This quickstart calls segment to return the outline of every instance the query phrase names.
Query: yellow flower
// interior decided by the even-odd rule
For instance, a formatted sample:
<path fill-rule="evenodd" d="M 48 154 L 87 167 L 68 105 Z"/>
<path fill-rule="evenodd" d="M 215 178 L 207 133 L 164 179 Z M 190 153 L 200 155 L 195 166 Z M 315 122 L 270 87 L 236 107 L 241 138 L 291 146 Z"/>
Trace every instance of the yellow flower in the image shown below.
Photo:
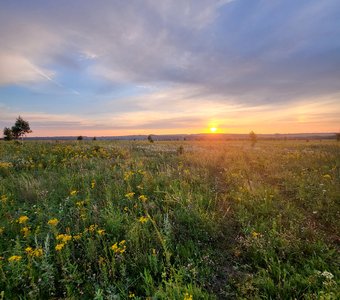
<path fill-rule="evenodd" d="M 80 207 L 81 207 L 85 205 L 85 201 L 79 201 L 75 203 L 77 204 L 76 205 Z"/>
<path fill-rule="evenodd" d="M 193 295 L 189 294 L 190 293 L 185 293 L 184 298 L 184 300 L 193 300 Z"/>
<path fill-rule="evenodd" d="M 135 174 L 131 171 L 127 172 L 125 172 L 124 175 L 124 180 L 127 181 Z"/>
<path fill-rule="evenodd" d="M 58 235 L 57 235 L 56 239 L 59 241 L 63 241 L 61 242 L 66 243 L 72 239 L 72 236 L 67 234 L 60 234 Z"/>
<path fill-rule="evenodd" d="M 25 250 L 25 251 L 29 256 L 36 257 L 41 257 L 43 254 L 43 250 L 40 248 L 34 249 L 31 247 L 27 247 Z"/>
<path fill-rule="evenodd" d="M 255 231 L 253 231 L 252 234 L 253 237 L 256 238 L 261 236 L 261 234 Z"/>
<path fill-rule="evenodd" d="M 56 251 L 60 251 L 64 248 L 65 244 L 64 243 L 60 243 L 56 245 L 55 248 Z"/>
<path fill-rule="evenodd" d="M 30 231 L 29 227 L 23 227 L 21 230 L 21 231 L 24 236 L 24 237 L 28 237 L 30 233 Z"/>
<path fill-rule="evenodd" d="M 135 294 L 131 292 L 130 292 L 128 297 L 131 298 L 135 298 Z"/>
<path fill-rule="evenodd" d="M 36 257 L 41 257 L 43 254 L 43 250 L 40 248 L 38 248 L 33 251 L 33 256 Z"/>
<path fill-rule="evenodd" d="M 4 227 L 0 227 L 0 235 L 2 235 L 4 231 Z"/>
<path fill-rule="evenodd" d="M 142 195 L 137 198 L 143 202 L 146 202 L 148 198 L 144 195 Z"/>
<path fill-rule="evenodd" d="M 89 226 L 85 231 L 92 232 L 94 232 L 98 226 L 99 225 L 93 224 Z"/>
<path fill-rule="evenodd" d="M 77 194 L 79 192 L 76 190 L 72 190 L 70 193 L 71 196 L 73 196 Z"/>
<path fill-rule="evenodd" d="M 117 242 L 111 246 L 111 249 L 115 252 L 117 252 L 118 248 L 118 243 Z"/>
<path fill-rule="evenodd" d="M 81 233 L 77 235 L 74 235 L 73 238 L 74 240 L 78 240 L 81 239 L 82 235 Z"/>
<path fill-rule="evenodd" d="M 324 176 L 323 174 L 323 178 L 327 179 L 331 179 L 331 176 L 329 174 L 325 174 Z"/>
<path fill-rule="evenodd" d="M 54 219 L 50 219 L 48 222 L 48 225 L 55 226 L 59 223 L 59 220 L 56 218 L 52 218 Z"/>
<path fill-rule="evenodd" d="M 95 180 L 92 180 L 91 184 L 91 188 L 94 189 L 96 184 Z"/>
<path fill-rule="evenodd" d="M 139 222 L 143 224 L 147 222 L 149 219 L 148 217 L 143 216 L 139 218 Z"/>
<path fill-rule="evenodd" d="M 126 194 L 125 193 L 125 197 L 129 199 L 129 200 L 133 199 L 133 198 L 135 194 L 134 192 L 130 192 Z"/>
<path fill-rule="evenodd" d="M 24 249 L 26 250 L 25 251 L 27 254 L 31 254 L 33 251 L 32 247 L 28 247 Z"/>
<path fill-rule="evenodd" d="M 2 195 L 0 198 L 0 201 L 5 204 L 6 203 L 8 199 L 6 195 Z"/>
<path fill-rule="evenodd" d="M 18 223 L 21 224 L 27 223 L 26 222 L 30 219 L 26 216 L 20 216 L 17 220 Z"/>
<path fill-rule="evenodd" d="M 12 255 L 14 256 L 9 257 L 8 260 L 9 262 L 20 261 L 22 258 L 22 256 Z"/>
<path fill-rule="evenodd" d="M 14 165 L 12 163 L 8 162 L 0 162 L 0 168 L 7 169 L 12 167 Z"/>
<path fill-rule="evenodd" d="M 99 229 L 98 231 L 97 229 L 97 233 L 100 235 L 104 235 L 105 234 L 105 230 L 103 229 Z"/>
<path fill-rule="evenodd" d="M 122 242 L 117 243 L 117 241 L 113 246 L 112 244 L 111 248 L 116 254 L 121 254 L 125 252 L 126 250 L 126 244 L 125 246 L 126 241 L 124 240 L 120 241 Z"/>

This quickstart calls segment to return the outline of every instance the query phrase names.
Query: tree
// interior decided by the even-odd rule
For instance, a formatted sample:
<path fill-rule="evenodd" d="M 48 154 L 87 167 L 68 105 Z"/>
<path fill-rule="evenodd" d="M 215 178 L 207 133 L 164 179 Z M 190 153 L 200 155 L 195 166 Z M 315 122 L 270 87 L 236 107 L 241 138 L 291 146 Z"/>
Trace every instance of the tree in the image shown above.
<path fill-rule="evenodd" d="M 13 134 L 11 129 L 7 127 L 5 127 L 3 132 L 4 138 L 4 140 L 9 141 L 13 139 Z"/>
<path fill-rule="evenodd" d="M 29 122 L 24 120 L 21 116 L 19 116 L 16 121 L 14 125 L 11 128 L 5 127 L 3 132 L 4 136 L 4 139 L 8 141 L 14 139 L 23 138 L 27 133 L 31 133 L 32 131 L 30 128 Z"/>
<path fill-rule="evenodd" d="M 79 141 L 83 140 L 83 136 L 78 136 L 77 139 Z"/>
<path fill-rule="evenodd" d="M 340 140 L 340 133 L 336 133 L 336 138 L 339 143 Z"/>
<path fill-rule="evenodd" d="M 257 141 L 257 136 L 254 131 L 251 131 L 249 134 L 249 138 L 251 142 L 252 146 L 254 146 Z"/>
<path fill-rule="evenodd" d="M 21 138 L 28 133 L 31 133 L 32 131 L 30 128 L 29 122 L 24 120 L 21 116 L 19 116 L 16 121 L 14 125 L 11 130 L 14 138 L 17 139 L 21 137 Z"/>
<path fill-rule="evenodd" d="M 147 138 L 150 143 L 153 143 L 154 141 L 152 137 L 152 135 L 149 135 Z"/>

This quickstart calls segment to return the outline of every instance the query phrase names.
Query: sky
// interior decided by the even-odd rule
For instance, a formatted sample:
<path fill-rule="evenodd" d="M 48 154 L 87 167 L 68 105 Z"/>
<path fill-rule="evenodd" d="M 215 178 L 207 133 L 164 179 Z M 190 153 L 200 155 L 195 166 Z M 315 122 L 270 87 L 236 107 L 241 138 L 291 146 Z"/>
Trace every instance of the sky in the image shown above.
<path fill-rule="evenodd" d="M 338 132 L 340 127 L 340 3 L 336 0 L 187 0 L 97 0 L 0 0 L 0 127 L 12 126 L 19 115 L 29 122 L 33 132 L 29 136 L 58 136 L 84 135 L 89 136 L 147 134 L 204 133 L 213 127 L 223 133 L 247 133 L 252 130 L 258 133 Z"/>

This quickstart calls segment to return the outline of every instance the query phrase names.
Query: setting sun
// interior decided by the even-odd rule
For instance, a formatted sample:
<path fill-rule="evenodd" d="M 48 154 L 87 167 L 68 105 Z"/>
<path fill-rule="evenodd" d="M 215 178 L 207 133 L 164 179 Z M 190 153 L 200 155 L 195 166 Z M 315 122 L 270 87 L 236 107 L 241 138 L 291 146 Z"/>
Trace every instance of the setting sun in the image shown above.
<path fill-rule="evenodd" d="M 210 130 L 213 134 L 214 133 L 217 131 L 217 128 L 215 127 L 211 127 Z"/>

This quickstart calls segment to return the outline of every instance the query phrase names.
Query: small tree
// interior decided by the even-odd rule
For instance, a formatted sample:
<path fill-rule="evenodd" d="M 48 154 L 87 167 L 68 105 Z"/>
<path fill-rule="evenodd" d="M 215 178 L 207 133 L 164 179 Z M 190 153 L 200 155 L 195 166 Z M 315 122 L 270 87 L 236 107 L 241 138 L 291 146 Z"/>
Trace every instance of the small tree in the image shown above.
<path fill-rule="evenodd" d="M 17 139 L 19 138 L 23 139 L 23 135 L 24 137 L 27 133 L 31 133 L 32 131 L 30 128 L 29 122 L 24 120 L 21 116 L 19 116 L 16 121 L 14 125 L 11 129 L 7 127 L 5 127 L 3 132 L 4 136 L 4 139 L 8 141 L 13 139 Z"/>
<path fill-rule="evenodd" d="M 249 134 L 249 138 L 251 142 L 251 145 L 254 146 L 257 141 L 257 136 L 254 131 L 251 131 Z"/>
<path fill-rule="evenodd" d="M 11 129 L 7 127 L 5 127 L 3 132 L 4 138 L 4 140 L 9 141 L 13 139 L 13 134 Z"/>
<path fill-rule="evenodd" d="M 28 133 L 31 133 L 32 131 L 30 128 L 29 122 L 24 120 L 21 116 L 19 116 L 16 121 L 14 125 L 11 130 L 14 138 L 16 139 L 21 138 Z"/>
<path fill-rule="evenodd" d="M 153 143 L 154 141 L 151 134 L 150 136 L 149 134 L 148 138 L 147 138 L 150 143 Z"/>
<path fill-rule="evenodd" d="M 83 136 L 78 136 L 77 139 L 79 141 L 83 140 Z"/>
<path fill-rule="evenodd" d="M 336 139 L 339 143 L 340 139 L 340 133 L 336 133 Z"/>

